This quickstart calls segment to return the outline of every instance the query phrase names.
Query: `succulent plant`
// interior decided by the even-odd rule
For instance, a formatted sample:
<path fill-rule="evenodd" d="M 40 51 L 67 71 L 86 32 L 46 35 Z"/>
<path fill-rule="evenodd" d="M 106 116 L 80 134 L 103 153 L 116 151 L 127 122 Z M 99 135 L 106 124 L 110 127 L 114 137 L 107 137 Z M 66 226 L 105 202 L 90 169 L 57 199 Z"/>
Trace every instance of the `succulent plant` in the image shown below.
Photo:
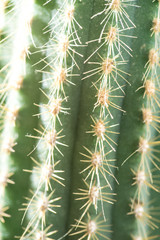
<path fill-rule="evenodd" d="M 160 103 L 159 63 L 160 57 L 160 0 L 142 0 L 45 0 L 0 0 L 0 7 L 0 147 L 0 240 L 10 240 L 16 238 L 23 240 L 81 239 L 94 240 L 104 239 L 113 240 L 143 240 L 160 239 L 159 227 L 160 223 L 160 182 L 159 178 L 160 164 L 160 117 L 159 113 Z"/>

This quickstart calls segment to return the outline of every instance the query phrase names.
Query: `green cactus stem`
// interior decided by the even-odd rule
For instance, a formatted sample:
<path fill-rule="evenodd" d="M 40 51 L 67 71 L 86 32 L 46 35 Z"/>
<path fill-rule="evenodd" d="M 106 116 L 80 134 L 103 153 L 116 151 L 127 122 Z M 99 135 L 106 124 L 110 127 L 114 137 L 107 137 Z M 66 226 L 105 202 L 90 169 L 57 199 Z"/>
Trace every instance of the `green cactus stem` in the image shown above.
<path fill-rule="evenodd" d="M 0 71 L 1 76 L 0 95 L 1 102 L 0 107 L 1 124 L 0 131 L 1 138 L 0 167 L 0 239 L 7 240 L 17 237 L 22 240 L 83 239 L 92 240 L 140 240 L 159 239 L 160 214 L 159 209 L 159 172 L 160 168 L 159 147 L 160 118 L 159 113 L 159 61 L 160 1 L 147 0 L 143 1 L 133 0 L 60 0 L 54 1 L 15 0 L 1 2 L 0 9 L 0 29 L 2 33 Z"/>

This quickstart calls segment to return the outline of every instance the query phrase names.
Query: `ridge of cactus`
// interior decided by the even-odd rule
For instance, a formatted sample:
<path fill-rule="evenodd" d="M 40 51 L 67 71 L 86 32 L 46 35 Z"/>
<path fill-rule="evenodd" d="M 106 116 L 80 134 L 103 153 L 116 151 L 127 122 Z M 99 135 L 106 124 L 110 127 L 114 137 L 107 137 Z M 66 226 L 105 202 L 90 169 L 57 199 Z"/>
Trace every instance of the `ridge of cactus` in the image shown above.
<path fill-rule="evenodd" d="M 70 79 L 79 75 L 73 73 L 73 66 L 79 68 L 74 56 L 74 55 L 83 56 L 74 49 L 82 45 L 78 35 L 77 28 L 82 29 L 75 17 L 75 5 L 76 1 L 68 1 L 63 1 L 62 6 L 59 2 L 59 8 L 54 14 L 44 32 L 50 32 L 50 37 L 48 43 L 43 46 L 39 51 L 45 52 L 47 54 L 41 61 L 45 63 L 45 67 L 37 71 L 43 73 L 42 88 L 41 90 L 43 97 L 41 104 L 34 104 L 40 109 L 40 113 L 36 114 L 36 115 L 41 117 L 41 121 L 40 128 L 35 130 L 38 136 L 29 135 L 29 137 L 37 139 L 38 141 L 36 146 L 31 153 L 32 154 L 36 149 L 40 162 L 32 158 L 36 166 L 28 172 L 32 172 L 33 185 L 32 198 L 26 198 L 28 202 L 23 204 L 26 208 L 29 220 L 21 239 L 42 237 L 48 228 L 52 230 L 51 235 L 57 232 L 57 228 L 48 225 L 49 219 L 56 218 L 51 216 L 59 213 L 57 208 L 61 207 L 60 201 L 62 197 L 55 195 L 59 184 L 63 187 L 65 186 L 63 174 L 64 170 L 60 168 L 61 164 L 58 154 L 64 158 L 63 147 L 69 147 L 63 142 L 66 137 L 63 133 L 63 122 L 60 116 L 69 114 L 70 108 L 65 106 L 68 104 L 68 97 L 66 91 L 66 85 L 76 85 Z"/>
<path fill-rule="evenodd" d="M 141 19 L 141 24 L 144 24 L 146 32 L 145 37 L 135 41 L 132 46 L 136 46 L 141 52 L 142 56 L 141 60 L 137 58 L 137 62 L 144 63 L 143 68 L 135 68 L 139 65 L 132 65 L 132 59 L 131 62 L 131 82 L 134 76 L 133 90 L 135 95 L 133 101 L 136 101 L 138 107 L 134 109 L 133 113 L 138 118 L 134 117 L 136 123 L 135 132 L 137 137 L 132 130 L 127 132 L 133 136 L 131 145 L 132 151 L 125 159 L 124 154 L 120 154 L 122 160 L 122 169 L 130 162 L 131 173 L 126 174 L 126 186 L 121 186 L 125 183 L 122 181 L 120 182 L 121 192 L 123 187 L 128 189 L 128 195 L 125 200 L 126 205 L 128 201 L 129 208 L 127 210 L 127 214 L 122 220 L 126 219 L 130 225 L 130 230 L 126 233 L 125 231 L 118 237 L 115 231 L 114 238 L 121 237 L 125 234 L 126 239 L 156 239 L 160 236 L 157 235 L 155 230 L 159 228 L 159 220 L 156 215 L 156 209 L 158 210 L 155 204 L 153 205 L 154 200 L 151 197 L 153 190 L 159 195 L 159 185 L 157 179 L 156 171 L 159 170 L 158 162 L 159 162 L 158 158 L 155 154 L 158 152 L 157 148 L 160 142 L 156 134 L 159 132 L 157 124 L 158 119 L 156 115 L 158 108 L 157 96 L 154 89 L 159 90 L 158 82 L 156 79 L 159 66 L 158 65 L 158 38 L 157 40 L 158 33 L 157 24 L 159 17 L 159 3 L 156 1 L 153 3 L 148 0 L 147 5 L 149 9 L 149 17 Z M 140 16 L 145 8 L 145 6 L 142 2 L 139 15 Z M 138 80 L 136 84 L 136 79 L 142 79 L 142 86 L 138 86 Z M 141 28 L 139 25 L 137 31 L 137 37 L 140 30 L 141 32 Z M 128 183 L 133 189 L 126 187 Z M 158 20 L 153 19 L 154 14 Z M 121 175 L 124 170 L 123 170 L 117 175 Z M 127 142 L 129 135 L 125 138 Z M 143 39 L 147 40 L 145 43 Z M 122 228 L 123 223 L 120 224 Z M 137 22 L 139 21 L 137 16 Z"/>
<path fill-rule="evenodd" d="M 77 213 L 76 222 L 73 226 L 70 236 L 77 236 L 79 240 L 85 238 L 92 239 L 96 238 L 109 239 L 113 232 L 108 223 L 110 220 L 107 214 L 108 207 L 106 203 L 113 204 L 115 200 L 113 189 L 113 182 L 119 183 L 114 174 L 116 168 L 115 159 L 110 157 L 110 153 L 116 152 L 117 144 L 117 137 L 119 133 L 116 129 L 118 125 L 115 121 L 115 117 L 119 109 L 121 115 L 125 111 L 116 103 L 125 96 L 125 84 L 129 84 L 128 79 L 130 75 L 124 69 L 123 65 L 125 66 L 127 62 L 125 59 L 127 55 L 131 56 L 131 48 L 125 42 L 125 38 L 132 38 L 129 34 L 129 29 L 136 27 L 127 13 L 124 13 L 124 8 L 128 9 L 128 5 L 120 2 L 122 1 L 108 1 L 104 5 L 104 1 L 95 1 L 93 11 L 91 16 L 92 28 L 96 27 L 97 33 L 94 40 L 89 36 L 87 43 L 91 48 L 85 60 L 85 71 L 82 80 L 89 82 L 85 85 L 86 89 L 93 89 L 92 98 L 93 99 L 88 107 L 91 117 L 85 113 L 82 105 L 80 111 L 85 118 L 80 125 L 84 125 L 83 121 L 89 118 L 91 118 L 90 130 L 85 132 L 91 134 L 89 140 L 85 140 L 89 137 L 84 137 L 84 130 L 80 135 L 80 139 L 76 151 L 76 158 L 83 141 L 83 152 L 81 149 L 80 153 L 83 157 L 80 161 L 82 162 L 81 167 L 80 177 L 77 176 L 79 184 L 83 184 L 83 188 L 78 187 L 78 191 L 74 191 L 77 200 L 82 203 L 78 204 L 73 202 L 73 209 L 78 205 L 80 209 L 81 213 Z M 108 229 L 101 229 L 96 219 L 101 216 L 101 224 L 108 225 Z M 127 21 L 122 17 L 122 22 L 117 20 L 122 12 Z M 84 143 L 88 144 L 90 142 L 89 149 Z M 124 40 L 119 40 L 122 34 Z M 78 179 L 81 177 L 84 183 Z M 133 3 L 130 7 L 135 7 Z M 90 223 L 94 227 L 90 228 Z M 99 12 L 95 12 L 98 8 Z M 82 168 L 82 163 L 85 167 Z"/>
<path fill-rule="evenodd" d="M 0 173 L 0 191 L 1 211 L 0 215 L 1 220 L 0 227 L 0 239 L 11 239 L 21 234 L 21 226 L 22 214 L 19 209 L 25 195 L 27 194 L 29 185 L 29 176 L 23 176 L 23 169 L 24 168 L 32 168 L 32 163 L 27 161 L 27 155 L 33 143 L 28 141 L 25 136 L 27 131 L 32 131 L 28 129 L 34 126 L 36 122 L 35 119 L 29 120 L 34 111 L 33 101 L 36 97 L 38 99 L 39 94 L 35 88 L 34 97 L 31 93 L 31 86 L 34 88 L 40 78 L 40 73 L 35 76 L 33 68 L 29 69 L 32 66 L 34 57 L 30 55 L 30 49 L 33 49 L 34 42 L 32 36 L 31 23 L 34 23 L 33 14 L 34 0 L 24 0 L 22 1 L 9 1 L 8 5 L 6 8 L 6 19 L 3 34 L 4 32 L 4 40 L 2 37 L 1 46 L 1 55 L 3 66 L 0 72 L 1 73 L 0 98 L 1 139 L 0 156 L 0 162 L 1 166 Z M 7 16 L 11 14 L 11 19 Z M 26 146 L 24 156 L 24 146 Z M 23 181 L 20 179 L 23 177 Z"/>
<path fill-rule="evenodd" d="M 2 223 L 5 222 L 5 217 L 11 217 L 11 215 L 6 212 L 4 212 L 10 208 L 5 204 L 12 205 L 12 198 L 8 199 L 8 189 L 7 185 L 16 183 L 12 180 L 12 176 L 16 170 L 13 165 L 15 148 L 17 144 L 18 134 L 16 127 L 16 123 L 19 116 L 20 109 L 22 109 L 23 103 L 23 98 L 19 92 L 22 87 L 25 74 L 24 65 L 25 67 L 26 56 L 28 53 L 28 43 L 27 39 L 30 32 L 30 24 L 32 20 L 32 13 L 33 1 L 28 1 L 24 0 L 23 2 L 16 1 L 14 8 L 16 17 L 16 24 L 17 28 L 13 34 L 13 44 L 12 49 L 13 49 L 10 62 L 7 65 L 7 74 L 1 86 L 1 112 L 0 110 L 1 119 L 4 119 L 2 123 L 3 129 L 1 132 L 1 139 L 0 160 L 1 168 L 0 173 L 1 177 L 0 188 L 1 188 L 0 197 L 1 212 L 0 216 Z M 7 4 L 7 1 L 2 1 L 2 5 L 5 9 L 5 4 Z M 20 10 L 20 15 L 17 14 Z M 9 235 L 6 231 L 6 236 Z M 13 211 L 11 208 L 11 212 Z M 16 8 L 19 7 L 19 9 Z M 3 23 L 3 21 L 0 22 Z"/>
<path fill-rule="evenodd" d="M 159 43 L 158 44 L 159 26 L 160 20 L 159 18 L 160 4 L 158 4 L 158 10 L 156 14 L 157 17 L 153 19 L 152 24 L 152 28 L 150 29 L 152 32 L 151 36 L 154 37 L 153 47 L 149 50 L 147 63 L 145 65 L 145 71 L 143 77 L 143 86 L 145 90 L 144 97 L 145 102 L 142 108 L 142 119 L 145 127 L 144 132 L 142 137 L 140 135 L 138 152 L 141 154 L 140 161 L 137 168 L 136 173 L 134 171 L 134 177 L 137 188 L 134 198 L 131 204 L 131 211 L 127 214 L 134 214 L 135 218 L 137 222 L 137 235 L 143 239 L 143 238 L 147 239 L 148 235 L 148 228 L 154 230 L 158 228 L 158 219 L 154 217 L 155 210 L 151 205 L 149 198 L 146 194 L 149 188 L 159 193 L 159 188 L 154 187 L 154 181 L 155 175 L 154 170 L 156 167 L 159 171 L 158 160 L 159 159 L 155 156 L 156 148 L 160 143 L 155 137 L 155 131 L 160 132 L 154 125 L 156 121 L 153 115 L 159 110 L 154 104 L 152 99 L 157 98 L 155 92 L 155 87 L 158 91 L 159 87 L 158 78 L 157 74 L 159 66 L 158 67 L 159 57 L 158 49 Z"/>

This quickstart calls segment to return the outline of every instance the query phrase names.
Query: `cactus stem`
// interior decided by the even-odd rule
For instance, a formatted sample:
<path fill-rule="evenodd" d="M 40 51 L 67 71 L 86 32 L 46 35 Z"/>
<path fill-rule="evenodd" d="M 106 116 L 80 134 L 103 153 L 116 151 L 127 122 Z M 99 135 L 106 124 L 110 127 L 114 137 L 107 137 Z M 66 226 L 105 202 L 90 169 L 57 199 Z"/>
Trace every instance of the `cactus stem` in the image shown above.
<path fill-rule="evenodd" d="M 145 104 L 142 108 L 142 120 L 145 125 L 145 132 L 144 137 L 141 136 L 139 140 L 139 148 L 130 156 L 133 156 L 138 151 L 141 155 L 140 164 L 139 162 L 138 171 L 131 170 L 134 175 L 134 181 L 132 185 L 137 185 L 137 188 L 134 199 L 132 201 L 130 214 L 134 214 L 137 221 L 138 233 L 139 237 L 131 237 L 134 239 L 153 239 L 157 236 L 147 237 L 147 225 L 153 230 L 157 228 L 156 222 L 160 221 L 151 215 L 155 215 L 156 207 L 155 209 L 147 203 L 144 192 L 144 186 L 146 191 L 148 187 L 155 191 L 159 192 L 159 187 L 155 186 L 154 182 L 155 178 L 154 171 L 151 167 L 152 165 L 160 170 L 158 165 L 159 159 L 155 154 L 159 151 L 154 147 L 160 144 L 160 141 L 157 141 L 157 138 L 153 138 L 153 133 L 151 130 L 151 125 L 159 133 L 159 128 L 158 124 L 159 122 L 159 118 L 156 113 L 158 107 L 160 107 L 159 100 L 159 90 L 158 75 L 157 75 L 159 64 L 159 50 L 158 41 L 160 29 L 159 30 L 160 23 L 159 19 L 160 15 L 160 6 L 159 4 L 157 17 L 152 20 L 151 37 L 155 36 L 154 43 L 154 47 L 150 48 L 148 56 L 148 60 L 144 67 L 146 69 L 142 79 L 144 85 L 138 89 L 143 88 L 145 89 L 143 99 L 146 95 L 147 100 Z"/>
<path fill-rule="evenodd" d="M 97 215 L 99 210 L 98 207 L 98 202 L 101 202 L 101 209 L 104 220 L 106 220 L 105 211 L 105 203 L 114 203 L 113 197 L 114 193 L 110 192 L 105 189 L 105 194 L 103 190 L 105 187 L 112 189 L 112 181 L 111 176 L 118 183 L 117 179 L 114 176 L 112 169 L 115 168 L 114 163 L 115 159 L 109 159 L 105 160 L 105 156 L 112 151 L 116 152 L 117 143 L 114 138 L 113 134 L 117 135 L 120 133 L 111 130 L 118 125 L 113 121 L 114 117 L 110 109 L 119 110 L 124 113 L 125 111 L 113 100 L 122 98 L 125 96 L 114 93 L 115 92 L 121 92 L 125 95 L 124 86 L 124 82 L 131 85 L 128 80 L 129 75 L 123 68 L 128 62 L 124 60 L 123 52 L 127 53 L 131 56 L 132 49 L 123 41 L 126 37 L 131 38 L 133 37 L 125 34 L 126 31 L 136 26 L 133 23 L 125 9 L 130 6 L 134 6 L 134 0 L 131 5 L 129 1 L 113 0 L 106 0 L 104 6 L 103 10 L 93 15 L 91 19 L 104 14 L 99 22 L 102 26 L 102 30 L 99 37 L 95 39 L 87 41 L 87 44 L 98 42 L 99 46 L 91 52 L 84 62 L 91 66 L 93 69 L 84 71 L 82 80 L 90 78 L 97 79 L 92 84 L 98 93 L 95 95 L 96 99 L 93 109 L 95 117 L 91 116 L 92 121 L 91 130 L 86 132 L 93 135 L 93 151 L 88 150 L 88 148 L 84 147 L 89 154 L 85 154 L 81 153 L 86 159 L 80 161 L 86 164 L 84 169 L 79 173 L 85 174 L 84 181 L 87 188 L 85 189 L 79 188 L 79 193 L 73 193 L 80 196 L 75 200 L 86 200 L 86 201 L 79 210 L 83 209 L 83 213 L 75 225 L 77 229 L 81 224 L 81 222 L 85 215 L 91 212 L 90 206 L 94 207 Z M 87 231 L 78 230 L 71 235 L 81 234 L 81 239 L 85 238 L 90 239 L 99 239 L 99 237 L 90 235 Z M 103 237 L 103 230 L 99 231 L 102 238 L 110 239 L 105 235 Z M 106 153 L 106 148 L 112 149 L 110 151 Z M 93 57 L 97 60 L 89 61 Z M 107 186 L 104 187 L 104 182 L 107 182 Z M 99 184 L 101 180 L 103 184 Z"/>
<path fill-rule="evenodd" d="M 44 58 L 39 60 L 35 65 L 41 62 L 45 63 L 44 67 L 37 71 L 43 73 L 44 77 L 41 82 L 44 90 L 40 89 L 47 101 L 47 104 L 34 104 L 40 108 L 40 113 L 36 114 L 35 116 L 41 117 L 42 124 L 40 125 L 41 129 L 34 129 L 39 136 L 35 136 L 29 135 L 27 136 L 38 140 L 36 147 L 32 150 L 30 154 L 37 150 L 40 159 L 40 163 L 32 158 L 36 165 L 32 170 L 24 170 L 32 173 L 32 177 L 37 179 L 36 191 L 34 191 L 33 196 L 29 201 L 26 211 L 28 211 L 28 215 L 30 218 L 30 213 L 35 202 L 37 202 L 37 196 L 42 195 L 47 196 L 51 190 L 52 193 L 52 188 L 56 189 L 56 183 L 64 186 L 63 181 L 65 179 L 58 174 L 65 172 L 61 170 L 57 170 L 57 165 L 61 162 L 56 160 L 58 154 L 64 155 L 59 146 L 69 146 L 61 142 L 61 139 L 65 137 L 62 133 L 63 129 L 61 129 L 63 123 L 61 119 L 61 114 L 62 112 L 65 116 L 71 108 L 63 107 L 68 101 L 68 96 L 66 96 L 66 85 L 76 85 L 69 80 L 73 76 L 78 76 L 80 75 L 72 73 L 74 65 L 79 69 L 78 61 L 76 60 L 76 56 L 83 56 L 75 49 L 82 46 L 76 29 L 77 27 L 81 29 L 81 27 L 75 18 L 75 0 L 70 0 L 72 1 L 64 0 L 55 14 L 53 11 L 53 16 L 49 23 L 45 29 L 46 33 L 50 32 L 49 42 L 36 51 L 36 53 L 40 52 L 45 54 Z M 44 227 L 45 223 L 42 219 L 42 225 L 37 214 L 37 217 L 31 216 L 30 220 L 24 233 L 23 234 L 21 239 L 28 236 L 34 237 L 34 231 L 39 231 L 44 232 Z M 54 215 L 48 214 L 44 210 L 43 216 L 47 224 L 48 215 L 54 218 Z M 52 213 L 56 212 L 49 206 L 48 210 Z M 55 201 L 51 195 L 50 202 Z M 55 198 L 58 200 L 61 198 Z"/>
<path fill-rule="evenodd" d="M 149 226 L 153 230 L 157 229 L 158 227 L 156 223 L 159 223 L 160 221 L 153 216 L 158 214 L 154 212 L 159 209 L 148 205 L 152 204 L 146 201 L 146 199 L 143 189 L 147 190 L 149 188 L 159 193 L 159 187 L 154 184 L 159 182 L 155 180 L 154 169 L 150 169 L 152 165 L 160 171 L 158 164 L 159 160 L 156 155 L 159 151 L 154 147 L 160 144 L 160 141 L 157 141 L 157 138 L 153 138 L 153 132 L 151 126 L 159 133 L 159 128 L 158 124 L 159 122 L 159 118 L 156 113 L 158 107 L 160 107 L 158 94 L 159 95 L 158 69 L 159 65 L 159 48 L 158 44 L 159 30 L 159 18 L 160 4 L 158 7 L 158 16 L 152 20 L 151 36 L 156 38 L 154 40 L 154 45 L 149 51 L 148 60 L 144 67 L 146 69 L 142 79 L 143 81 L 143 86 L 138 89 L 143 88 L 145 89 L 143 99 L 146 95 L 147 100 L 145 106 L 142 107 L 142 119 L 146 129 L 145 133 L 145 137 L 140 137 L 139 143 L 139 147 L 138 151 L 141 155 L 141 159 L 138 167 L 138 171 L 136 172 L 131 169 L 134 176 L 134 183 L 131 185 L 137 185 L 137 188 L 134 199 L 132 201 L 131 208 L 131 212 L 127 215 L 134 214 L 137 222 L 138 237 L 131 237 L 134 239 L 153 239 L 159 236 L 147 237 L 147 230 Z"/>

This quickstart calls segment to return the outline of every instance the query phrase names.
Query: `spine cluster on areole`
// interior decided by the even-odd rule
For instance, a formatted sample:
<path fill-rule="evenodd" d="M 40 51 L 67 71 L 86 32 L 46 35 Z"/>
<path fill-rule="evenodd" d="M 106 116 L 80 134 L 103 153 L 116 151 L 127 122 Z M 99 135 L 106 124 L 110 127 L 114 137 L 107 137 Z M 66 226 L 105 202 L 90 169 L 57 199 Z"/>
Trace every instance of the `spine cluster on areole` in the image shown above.
<path fill-rule="evenodd" d="M 114 115 L 116 111 L 126 112 L 121 107 L 119 103 L 125 94 L 125 86 L 128 82 L 129 74 L 123 70 L 124 67 L 127 62 L 124 58 L 126 52 L 131 56 L 132 49 L 127 44 L 125 40 L 134 37 L 129 35 L 129 30 L 135 27 L 135 26 L 127 12 L 128 8 L 135 7 L 134 1 L 108 0 L 104 2 L 104 10 L 92 16 L 92 18 L 98 18 L 99 14 L 102 18 L 100 25 L 102 29 L 101 33 L 98 39 L 91 40 L 86 44 L 98 43 L 98 48 L 85 60 L 85 64 L 89 63 L 92 67 L 92 69 L 84 73 L 84 79 L 90 78 L 94 76 L 97 81 L 91 84 L 97 91 L 95 103 L 93 107 L 93 113 L 96 117 L 91 116 L 92 122 L 92 130 L 87 133 L 92 134 L 95 139 L 95 145 L 90 149 L 84 147 L 84 152 L 80 154 L 83 156 L 82 163 L 85 163 L 85 167 L 81 172 L 83 175 L 86 188 L 82 189 L 82 188 L 75 194 L 78 200 L 84 201 L 84 203 L 80 209 L 81 211 L 81 215 L 74 225 L 75 229 L 71 235 L 77 235 L 78 239 L 82 239 L 86 237 L 89 239 L 99 239 L 100 236 L 105 239 L 109 239 L 108 234 L 111 230 L 106 226 L 105 205 L 106 203 L 113 204 L 115 200 L 112 185 L 112 179 L 118 182 L 114 175 L 114 170 L 116 167 L 115 160 L 109 158 L 109 154 L 116 151 L 117 144 L 115 139 L 118 133 L 114 129 L 118 124 L 114 124 Z M 92 217 L 90 214 L 90 207 L 95 208 L 96 218 Z M 91 62 L 92 57 L 96 54 L 99 56 L 99 61 L 95 62 Z M 100 202 L 101 209 L 97 209 Z M 101 214 L 102 220 L 98 219 Z M 85 216 L 88 216 L 87 223 L 86 220 Z"/>
<path fill-rule="evenodd" d="M 0 116 L 1 120 L 2 128 L 0 139 L 1 143 L 0 154 L 0 163 L 1 167 L 0 172 L 0 220 L 3 224 L 5 221 L 5 217 L 12 217 L 5 211 L 9 208 L 6 204 L 6 200 L 5 191 L 8 184 L 14 184 L 11 178 L 14 173 L 14 169 L 13 164 L 11 159 L 11 155 L 15 153 L 14 146 L 17 145 L 16 140 L 18 136 L 16 130 L 16 122 L 20 108 L 22 107 L 21 99 L 19 91 L 23 83 L 23 79 L 25 75 L 25 65 L 26 57 L 28 53 L 28 48 L 29 44 L 28 40 L 30 33 L 30 25 L 32 20 L 33 8 L 34 0 L 20 0 L 12 3 L 12 9 L 17 28 L 11 33 L 13 42 L 12 47 L 13 50 L 9 61 L 0 71 L 5 77 L 3 81 L 0 86 Z M 5 6 L 8 1 L 2 0 L 0 3 L 0 10 L 2 13 L 0 16 L 1 19 L 0 22 L 2 25 L 4 17 L 3 15 Z M 0 28 L 4 28 L 1 24 Z"/>
<path fill-rule="evenodd" d="M 78 76 L 77 74 L 73 74 L 73 66 L 79 67 L 75 59 L 75 55 L 82 56 L 76 51 L 76 47 L 80 46 L 81 42 L 78 35 L 78 31 L 81 27 L 75 18 L 75 4 L 76 0 L 65 0 L 59 2 L 59 9 L 53 13 L 53 16 L 45 30 L 46 32 L 50 32 L 50 38 L 47 44 L 40 49 L 40 51 L 45 52 L 46 56 L 42 61 L 45 63 L 45 67 L 39 71 L 43 73 L 42 88 L 42 94 L 46 100 L 46 103 L 36 104 L 40 109 L 40 113 L 36 115 L 41 117 L 41 124 L 40 129 L 34 129 L 39 136 L 28 136 L 38 140 L 37 146 L 31 151 L 37 150 L 40 162 L 32 157 L 31 157 L 35 164 L 32 170 L 25 170 L 32 173 L 32 177 L 34 180 L 35 186 L 33 186 L 32 197 L 27 199 L 28 203 L 24 203 L 25 211 L 28 212 L 28 217 L 29 221 L 21 238 L 22 239 L 49 239 L 57 232 L 52 225 L 48 225 L 47 216 L 48 213 L 52 214 L 56 214 L 60 205 L 61 196 L 55 197 L 56 188 L 55 183 L 57 183 L 64 186 L 63 170 L 59 168 L 60 161 L 57 157 L 57 153 L 63 157 L 63 148 L 68 146 L 64 143 L 63 126 L 62 115 L 65 115 L 69 113 L 70 109 L 65 107 L 67 104 L 68 98 L 65 89 L 66 85 L 75 84 L 70 80 L 74 76 Z"/>
<path fill-rule="evenodd" d="M 143 84 L 142 88 L 144 89 L 144 103 L 142 107 L 142 115 L 144 126 L 145 127 L 143 136 L 140 137 L 139 142 L 139 146 L 136 152 L 140 153 L 140 161 L 136 169 L 132 169 L 133 177 L 133 185 L 136 186 L 136 190 L 135 195 L 131 202 L 131 211 L 127 214 L 134 215 L 137 222 L 137 231 L 131 239 L 135 240 L 154 239 L 160 237 L 155 235 L 154 234 L 154 230 L 159 228 L 160 221 L 155 217 L 155 212 L 159 209 L 152 206 L 153 201 L 148 201 L 149 193 L 150 189 L 159 192 L 158 179 L 157 180 L 156 170 L 160 170 L 159 165 L 159 159 L 155 154 L 160 152 L 156 148 L 160 143 L 155 135 L 159 135 L 160 131 L 159 122 L 160 124 L 160 118 L 158 114 L 160 106 L 159 101 L 159 78 L 158 74 L 159 68 L 159 53 L 160 21 L 160 1 L 158 1 L 158 10 L 154 19 L 153 19 L 151 31 L 151 36 L 154 40 L 153 48 L 149 50 L 148 57 L 148 61 L 145 66 L 145 70 L 143 78 Z M 152 231 L 153 236 L 149 236 Z"/>

